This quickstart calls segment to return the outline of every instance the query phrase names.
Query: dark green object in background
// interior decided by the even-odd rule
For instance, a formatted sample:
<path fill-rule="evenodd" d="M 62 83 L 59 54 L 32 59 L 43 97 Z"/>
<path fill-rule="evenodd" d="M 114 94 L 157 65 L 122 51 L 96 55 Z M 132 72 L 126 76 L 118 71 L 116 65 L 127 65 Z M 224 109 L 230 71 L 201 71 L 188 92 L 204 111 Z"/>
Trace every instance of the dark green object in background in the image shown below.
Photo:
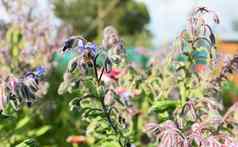
<path fill-rule="evenodd" d="M 67 52 L 63 55 L 62 55 L 57 52 L 53 54 L 53 60 L 57 62 L 57 68 L 56 68 L 59 73 L 64 73 L 67 67 L 68 63 L 70 60 L 71 59 L 76 56 L 76 53 L 74 52 Z M 126 49 L 127 55 L 127 59 L 128 57 L 129 62 L 134 62 L 143 66 L 146 66 L 148 62 L 150 57 L 148 56 L 142 55 L 137 53 L 135 48 L 128 48 Z"/>
<path fill-rule="evenodd" d="M 135 0 L 76 0 L 70 1 L 58 0 L 54 0 L 54 11 L 56 16 L 62 20 L 67 24 L 71 25 L 73 29 L 73 34 L 80 34 L 86 38 L 90 40 L 95 40 L 99 35 L 103 28 L 109 25 L 113 25 L 119 32 L 119 34 L 123 36 L 128 35 L 133 36 L 137 34 L 146 30 L 145 25 L 149 23 L 150 19 L 149 13 L 144 3 L 140 2 L 136 2 Z M 100 15 L 103 14 L 103 16 Z"/>
<path fill-rule="evenodd" d="M 148 56 L 143 55 L 139 54 L 136 52 L 136 48 L 128 48 L 126 49 L 127 55 L 127 59 L 128 57 L 129 62 L 134 62 L 139 64 L 143 66 L 146 66 L 148 62 L 150 57 Z"/>
<path fill-rule="evenodd" d="M 57 66 L 56 68 L 58 72 L 63 74 L 65 71 L 68 65 L 68 63 L 72 58 L 76 56 L 76 53 L 74 52 L 67 52 L 63 55 L 61 55 L 61 54 L 57 52 L 53 54 L 53 60 L 57 62 Z"/>
<path fill-rule="evenodd" d="M 224 106 L 227 108 L 230 107 L 233 103 L 234 105 L 234 99 L 238 99 L 235 97 L 238 97 L 238 85 L 235 83 L 231 81 L 226 81 L 223 85 L 221 93 L 221 95 L 223 99 Z"/>

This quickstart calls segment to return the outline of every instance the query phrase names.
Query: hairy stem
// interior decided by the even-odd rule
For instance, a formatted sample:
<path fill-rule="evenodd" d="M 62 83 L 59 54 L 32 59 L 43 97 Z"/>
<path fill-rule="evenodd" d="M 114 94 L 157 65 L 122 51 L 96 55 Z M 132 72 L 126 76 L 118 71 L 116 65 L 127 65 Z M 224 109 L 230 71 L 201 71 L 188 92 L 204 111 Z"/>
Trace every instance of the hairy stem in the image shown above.
<path fill-rule="evenodd" d="M 118 131 L 118 130 L 114 125 L 109 113 L 107 108 L 104 102 L 104 97 L 103 97 L 101 98 L 100 99 L 100 100 L 103 110 L 110 125 L 113 129 L 115 132 L 116 134 Z"/>
<path fill-rule="evenodd" d="M 96 80 L 98 85 L 100 84 L 98 78 L 98 76 L 96 64 L 96 58 L 92 60 L 94 71 Z"/>
<path fill-rule="evenodd" d="M 108 122 L 110 126 L 113 130 L 116 133 L 114 134 L 119 134 L 120 136 L 120 138 L 124 138 L 125 138 L 122 132 L 120 132 L 122 131 L 118 129 L 116 125 L 114 125 L 113 120 L 112 120 L 110 112 L 105 104 L 104 100 L 104 96 L 100 97 L 102 96 L 99 97 L 102 108 Z M 104 65 L 98 78 L 97 67 L 96 62 L 97 56 L 96 58 L 92 60 L 95 76 L 97 82 L 97 86 L 99 87 L 101 82 L 102 74 L 103 76 L 105 69 L 106 71 L 105 63 Z M 119 143 L 122 147 L 126 146 L 122 143 L 121 139 L 120 139 L 119 138 Z"/>
<path fill-rule="evenodd" d="M 105 69 L 103 66 L 99 79 L 98 77 L 98 81 L 100 82 Z"/>

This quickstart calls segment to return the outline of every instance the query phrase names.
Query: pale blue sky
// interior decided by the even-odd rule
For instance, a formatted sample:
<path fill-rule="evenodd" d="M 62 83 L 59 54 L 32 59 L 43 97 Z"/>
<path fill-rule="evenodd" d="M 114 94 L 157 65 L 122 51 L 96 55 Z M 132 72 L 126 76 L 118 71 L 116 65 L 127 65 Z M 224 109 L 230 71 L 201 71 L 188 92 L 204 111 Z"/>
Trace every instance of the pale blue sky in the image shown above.
<path fill-rule="evenodd" d="M 144 2 L 147 4 L 151 17 L 151 22 L 149 28 L 153 33 L 155 37 L 155 42 L 158 46 L 167 41 L 170 41 L 177 36 L 179 32 L 183 29 L 186 23 L 187 17 L 189 13 L 194 7 L 199 6 L 207 6 L 208 8 L 216 11 L 220 17 L 221 21 L 221 24 L 215 27 L 216 32 L 218 35 L 230 37 L 234 37 L 234 33 L 232 30 L 232 21 L 236 19 L 238 20 L 238 0 L 138 0 Z M 238 40 L 238 33 L 237 38 Z"/>

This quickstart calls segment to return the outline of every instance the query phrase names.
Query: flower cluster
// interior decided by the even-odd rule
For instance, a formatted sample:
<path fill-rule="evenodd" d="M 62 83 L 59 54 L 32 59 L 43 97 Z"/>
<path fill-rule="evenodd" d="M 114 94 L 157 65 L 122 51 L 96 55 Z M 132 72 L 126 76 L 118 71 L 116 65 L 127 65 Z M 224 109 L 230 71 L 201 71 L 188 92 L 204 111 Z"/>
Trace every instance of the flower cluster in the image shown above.
<path fill-rule="evenodd" d="M 229 74 L 230 74 L 234 73 L 238 71 L 238 56 L 234 56 L 223 68 L 219 76 L 212 80 L 212 82 L 216 88 L 217 84 L 220 86 L 221 86 L 222 82 L 223 81 L 228 79 Z"/>
<path fill-rule="evenodd" d="M 1 79 L 1 86 L 0 105 L 0 110 L 3 111 L 6 104 L 7 103 L 9 102 L 14 109 L 17 110 L 18 110 L 21 105 L 25 103 L 26 105 L 30 107 L 34 101 L 36 101 L 38 97 L 38 93 L 40 85 L 40 79 L 45 72 L 45 68 L 41 67 L 39 67 L 34 70 L 35 71 L 29 72 L 28 72 L 21 77 L 18 78 L 12 75 L 8 76 L 5 80 Z"/>
<path fill-rule="evenodd" d="M 125 59 L 125 55 L 126 53 L 123 45 L 123 41 L 120 38 L 117 31 L 114 27 L 110 26 L 109 26 L 105 28 L 103 34 L 103 38 L 102 47 L 105 49 L 109 50 L 109 53 L 114 62 L 119 62 L 123 59 Z"/>

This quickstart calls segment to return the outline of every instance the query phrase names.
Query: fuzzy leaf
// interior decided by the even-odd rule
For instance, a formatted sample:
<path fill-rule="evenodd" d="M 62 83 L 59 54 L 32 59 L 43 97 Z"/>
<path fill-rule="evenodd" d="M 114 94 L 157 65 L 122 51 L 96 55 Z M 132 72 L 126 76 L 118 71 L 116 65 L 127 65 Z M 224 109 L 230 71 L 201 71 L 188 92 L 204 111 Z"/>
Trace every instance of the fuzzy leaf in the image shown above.
<path fill-rule="evenodd" d="M 178 104 L 178 101 L 170 100 L 165 100 L 161 101 L 155 102 L 150 110 L 150 111 L 161 112 L 165 111 L 166 110 L 170 110 L 168 109 L 172 110 L 170 109 L 175 109 Z"/>
<path fill-rule="evenodd" d="M 22 119 L 17 123 L 16 129 L 19 129 L 25 126 L 30 120 L 30 118 L 28 117 L 26 117 Z"/>
<path fill-rule="evenodd" d="M 48 125 L 46 125 L 38 129 L 37 130 L 35 133 L 36 136 L 42 136 L 43 135 L 51 129 L 52 128 Z"/>
<path fill-rule="evenodd" d="M 33 139 L 28 139 L 26 140 L 21 143 L 15 146 L 18 147 L 40 147 L 40 145 Z"/>

